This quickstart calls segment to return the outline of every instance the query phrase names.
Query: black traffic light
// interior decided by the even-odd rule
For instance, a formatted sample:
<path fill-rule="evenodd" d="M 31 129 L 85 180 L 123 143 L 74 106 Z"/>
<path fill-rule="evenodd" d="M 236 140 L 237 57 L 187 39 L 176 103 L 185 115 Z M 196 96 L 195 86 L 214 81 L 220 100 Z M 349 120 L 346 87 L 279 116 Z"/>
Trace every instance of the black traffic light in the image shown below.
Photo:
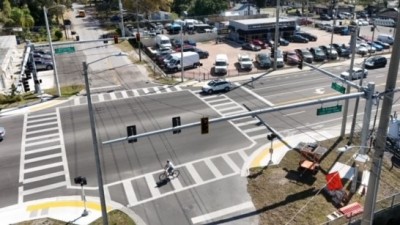
<path fill-rule="evenodd" d="M 209 132 L 209 121 L 208 117 L 203 117 L 205 118 L 201 118 L 201 134 L 208 134 Z"/>
<path fill-rule="evenodd" d="M 181 124 L 181 118 L 179 117 L 173 117 L 172 119 L 172 123 L 173 127 L 180 126 Z M 173 130 L 173 134 L 181 133 L 181 129 L 177 129 L 179 130 Z"/>
<path fill-rule="evenodd" d="M 127 135 L 128 137 L 133 136 L 137 134 L 136 130 L 136 126 L 134 125 L 130 125 L 132 126 L 128 126 L 127 129 Z M 136 137 L 135 139 L 130 139 L 129 138 L 128 143 L 138 142 L 137 141 Z"/>
<path fill-rule="evenodd" d="M 136 33 L 136 41 L 139 42 L 140 42 L 140 33 Z"/>
<path fill-rule="evenodd" d="M 303 59 L 300 59 L 298 63 L 298 67 L 301 71 L 303 68 Z"/>
<path fill-rule="evenodd" d="M 272 134 L 267 135 L 267 139 L 271 141 L 277 137 L 278 136 L 274 133 L 270 133 Z"/>
<path fill-rule="evenodd" d="M 371 32 L 374 32 L 375 28 L 373 25 L 371 28 Z"/>
<path fill-rule="evenodd" d="M 29 92 L 30 91 L 30 87 L 29 84 L 28 79 L 24 78 L 22 78 L 22 82 L 24 89 L 25 92 Z"/>
<path fill-rule="evenodd" d="M 27 69 L 32 71 L 33 69 L 33 65 L 32 61 L 28 61 L 26 65 L 26 67 Z"/>
<path fill-rule="evenodd" d="M 82 186 L 87 185 L 87 181 L 85 177 L 79 176 L 74 178 L 74 183 L 76 184 L 80 184 Z"/>
<path fill-rule="evenodd" d="M 29 70 L 25 70 L 25 76 L 27 80 L 31 79 L 32 77 L 31 73 L 33 72 Z"/>
<path fill-rule="evenodd" d="M 114 35 L 114 43 L 117 44 L 118 44 L 118 36 L 116 35 Z"/>

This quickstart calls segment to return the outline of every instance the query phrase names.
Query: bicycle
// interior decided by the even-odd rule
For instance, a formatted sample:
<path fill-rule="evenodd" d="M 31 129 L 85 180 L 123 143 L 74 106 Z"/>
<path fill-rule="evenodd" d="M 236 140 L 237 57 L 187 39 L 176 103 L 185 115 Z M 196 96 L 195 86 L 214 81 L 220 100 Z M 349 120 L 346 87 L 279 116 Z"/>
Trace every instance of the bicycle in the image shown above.
<path fill-rule="evenodd" d="M 174 169 L 171 173 L 167 174 L 167 171 L 165 171 L 161 174 L 159 176 L 159 180 L 162 181 L 167 179 L 168 178 L 172 178 L 172 179 L 176 178 L 180 175 L 180 171 L 176 169 Z"/>

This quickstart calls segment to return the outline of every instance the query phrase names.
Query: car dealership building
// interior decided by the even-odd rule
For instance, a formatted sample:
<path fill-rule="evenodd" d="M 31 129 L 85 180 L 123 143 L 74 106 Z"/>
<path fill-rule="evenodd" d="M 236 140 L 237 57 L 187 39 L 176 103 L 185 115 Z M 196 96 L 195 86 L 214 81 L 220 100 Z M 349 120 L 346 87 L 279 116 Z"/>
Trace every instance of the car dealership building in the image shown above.
<path fill-rule="evenodd" d="M 244 41 L 246 42 L 255 39 L 259 39 L 263 40 L 268 39 L 274 39 L 276 19 L 275 16 L 271 18 L 248 19 L 242 20 L 229 20 L 229 27 L 230 31 L 229 36 L 232 40 L 239 41 Z M 284 37 L 291 36 L 295 32 L 297 24 L 295 18 L 279 18 L 279 31 L 280 37 Z"/>

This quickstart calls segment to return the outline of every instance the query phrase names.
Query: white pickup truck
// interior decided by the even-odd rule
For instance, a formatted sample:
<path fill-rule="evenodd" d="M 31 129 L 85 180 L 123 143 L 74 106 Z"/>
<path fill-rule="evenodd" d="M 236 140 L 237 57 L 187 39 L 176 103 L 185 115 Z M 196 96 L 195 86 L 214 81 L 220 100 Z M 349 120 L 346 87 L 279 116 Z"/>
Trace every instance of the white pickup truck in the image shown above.
<path fill-rule="evenodd" d="M 253 67 L 253 62 L 251 58 L 250 59 L 249 55 L 243 55 L 239 54 L 238 56 L 238 60 L 240 68 L 240 70 L 246 70 L 251 71 Z"/>

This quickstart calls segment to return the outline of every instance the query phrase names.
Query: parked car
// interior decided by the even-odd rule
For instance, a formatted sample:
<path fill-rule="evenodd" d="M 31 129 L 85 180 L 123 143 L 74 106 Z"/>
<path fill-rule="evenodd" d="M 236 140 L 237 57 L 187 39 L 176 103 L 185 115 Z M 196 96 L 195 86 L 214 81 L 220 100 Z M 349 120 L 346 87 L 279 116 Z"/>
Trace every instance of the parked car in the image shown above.
<path fill-rule="evenodd" d="M 333 43 L 332 45 L 335 49 L 337 52 L 339 57 L 349 58 L 350 56 L 350 52 L 351 54 L 349 47 L 348 49 L 345 45 L 341 45 Z"/>
<path fill-rule="evenodd" d="M 35 60 L 36 69 L 39 70 L 52 70 L 53 68 L 53 63 L 49 61 L 39 60 Z"/>
<path fill-rule="evenodd" d="M 275 56 L 277 59 L 276 58 L 277 63 L 277 68 L 285 67 L 284 66 L 284 62 L 283 55 L 282 51 L 278 49 L 276 53 L 273 53 L 271 50 L 271 57 L 274 58 L 273 62 L 275 61 Z M 271 64 L 273 65 L 273 63 Z"/>
<path fill-rule="evenodd" d="M 381 56 L 373 56 L 369 58 L 365 61 L 365 68 L 370 69 L 378 68 L 382 68 L 386 66 L 387 62 L 387 59 L 385 57 Z"/>
<path fill-rule="evenodd" d="M 313 24 L 313 20 L 310 18 L 306 17 L 302 17 L 298 19 L 298 25 L 308 25 Z"/>
<path fill-rule="evenodd" d="M 308 39 L 300 35 L 296 34 L 290 37 L 290 41 L 296 43 L 307 43 L 309 42 Z"/>
<path fill-rule="evenodd" d="M 289 41 L 287 41 L 287 40 L 283 38 L 279 38 L 279 45 L 284 46 L 288 46 L 289 45 Z"/>
<path fill-rule="evenodd" d="M 304 61 L 308 63 L 312 63 L 313 59 L 313 55 L 311 53 L 308 49 L 297 49 L 295 50 L 298 56 Z"/>
<path fill-rule="evenodd" d="M 183 52 L 190 52 L 188 51 L 194 52 L 196 48 L 195 46 L 189 45 L 184 45 L 183 48 Z M 181 52 L 181 48 L 179 48 L 181 47 L 177 48 L 176 47 L 175 52 Z"/>
<path fill-rule="evenodd" d="M 348 80 L 353 80 L 363 78 L 361 77 L 366 78 L 368 74 L 368 70 L 366 69 L 363 70 L 363 69 L 355 67 L 354 69 L 353 67 L 353 71 L 351 74 L 349 69 L 348 71 L 342 72 L 340 76 Z"/>
<path fill-rule="evenodd" d="M 260 54 L 256 54 L 255 58 L 256 62 L 260 68 L 264 68 L 267 69 L 271 68 L 272 64 L 272 63 L 271 59 L 269 55 L 265 53 L 258 53 Z"/>
<path fill-rule="evenodd" d="M 209 57 L 209 52 L 207 51 L 202 50 L 198 48 L 196 48 L 195 47 L 194 52 L 197 52 L 199 55 L 200 59 L 204 59 Z"/>
<path fill-rule="evenodd" d="M 218 80 L 213 80 L 209 82 L 204 86 L 202 88 L 202 92 L 204 93 L 211 94 L 217 92 L 223 91 L 227 92 L 231 89 L 233 85 L 228 81 L 220 79 L 216 79 Z"/>
<path fill-rule="evenodd" d="M 275 44 L 274 40 L 270 39 L 268 39 L 267 38 L 266 43 L 270 48 L 274 48 L 274 44 Z M 280 45 L 280 43 L 279 43 L 277 47 L 281 46 Z"/>
<path fill-rule="evenodd" d="M 361 26 L 368 26 L 369 24 L 369 22 L 367 20 L 363 19 L 358 19 L 360 25 L 361 23 Z"/>
<path fill-rule="evenodd" d="M 362 45 L 358 45 L 357 47 L 356 45 L 356 53 L 362 56 L 366 56 L 364 55 L 368 54 L 368 48 L 366 46 Z"/>
<path fill-rule="evenodd" d="M 372 46 L 367 43 L 359 43 L 355 45 L 357 46 L 355 47 L 359 47 L 362 46 L 366 48 L 367 48 L 368 53 L 374 53 L 376 52 L 376 48 Z"/>
<path fill-rule="evenodd" d="M 374 43 L 379 45 L 382 46 L 383 49 L 389 49 L 390 48 L 390 44 L 379 41 L 374 41 Z"/>
<path fill-rule="evenodd" d="M 299 63 L 300 59 L 296 52 L 292 50 L 288 50 L 290 51 L 286 51 L 283 53 L 284 59 L 284 61 L 289 65 L 297 65 Z"/>
<path fill-rule="evenodd" d="M 336 50 L 332 45 L 332 47 L 328 45 L 321 45 L 320 47 L 324 52 L 328 59 L 335 60 L 336 60 L 338 56 L 338 52 Z"/>
<path fill-rule="evenodd" d="M 4 127 L 0 127 L 0 141 L 3 141 L 4 137 L 5 137 L 6 131 Z"/>
<path fill-rule="evenodd" d="M 375 48 L 377 52 L 378 51 L 383 51 L 383 47 L 380 45 L 373 42 L 368 42 L 367 44 Z"/>
<path fill-rule="evenodd" d="M 314 61 L 324 61 L 326 58 L 326 56 L 324 52 L 321 48 L 317 47 L 312 47 L 314 48 L 310 48 L 310 52 L 311 52 L 314 58 Z"/>
<path fill-rule="evenodd" d="M 244 50 L 259 51 L 262 49 L 258 46 L 254 46 L 256 45 L 249 43 L 245 43 L 242 45 L 242 49 Z"/>
<path fill-rule="evenodd" d="M 320 17 L 321 20 L 328 20 L 329 21 L 333 19 L 329 16 L 330 15 L 325 14 L 321 14 Z"/>
<path fill-rule="evenodd" d="M 303 32 L 297 32 L 296 34 L 301 36 L 307 39 L 309 40 L 307 41 L 317 41 L 317 36 L 313 35 L 309 33 Z"/>
<path fill-rule="evenodd" d="M 256 46 L 258 46 L 262 49 L 266 49 L 266 44 L 262 41 L 257 39 L 253 39 L 251 43 Z"/>

